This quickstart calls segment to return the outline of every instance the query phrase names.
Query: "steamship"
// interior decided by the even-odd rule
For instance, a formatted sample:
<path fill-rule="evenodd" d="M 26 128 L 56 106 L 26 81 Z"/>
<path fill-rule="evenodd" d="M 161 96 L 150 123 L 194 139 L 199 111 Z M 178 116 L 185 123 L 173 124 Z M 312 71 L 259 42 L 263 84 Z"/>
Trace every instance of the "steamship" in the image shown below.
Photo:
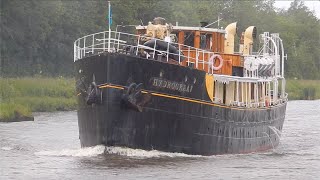
<path fill-rule="evenodd" d="M 284 62 L 285 58 L 282 40 L 277 33 L 264 32 L 258 36 L 256 27 L 250 26 L 243 32 L 239 34 L 240 41 L 238 46 L 239 52 L 235 52 L 235 38 L 238 34 L 236 22 L 228 25 L 225 29 L 219 28 L 211 28 L 207 25 L 192 27 L 168 24 L 164 18 L 157 17 L 146 26 L 139 25 L 135 27 L 135 34 L 117 31 L 106 31 L 84 36 L 74 41 L 74 58 L 78 107 L 78 114 L 79 136 L 82 147 L 99 145 L 127 147 L 138 149 L 205 155 L 244 153 L 263 151 L 276 147 L 279 143 L 282 128 L 284 123 L 287 100 L 287 95 L 285 91 Z M 253 52 L 254 42 L 260 43 L 258 51 Z"/>

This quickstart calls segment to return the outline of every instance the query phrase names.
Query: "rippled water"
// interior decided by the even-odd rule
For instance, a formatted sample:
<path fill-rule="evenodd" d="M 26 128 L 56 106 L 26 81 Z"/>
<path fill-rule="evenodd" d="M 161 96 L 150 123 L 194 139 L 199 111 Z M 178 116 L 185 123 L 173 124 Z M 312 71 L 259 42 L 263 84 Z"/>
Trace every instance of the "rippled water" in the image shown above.
<path fill-rule="evenodd" d="M 287 113 L 280 144 L 275 150 L 261 153 L 234 155 L 223 155 L 206 157 L 202 156 L 192 156 L 179 153 L 169 153 L 154 151 L 135 150 L 126 148 L 97 146 L 81 149 L 79 144 L 76 112 L 40 113 L 35 115 L 35 122 L 0 123 L 0 179 L 319 179 L 320 175 L 320 100 L 315 101 L 289 101 L 287 108 Z"/>

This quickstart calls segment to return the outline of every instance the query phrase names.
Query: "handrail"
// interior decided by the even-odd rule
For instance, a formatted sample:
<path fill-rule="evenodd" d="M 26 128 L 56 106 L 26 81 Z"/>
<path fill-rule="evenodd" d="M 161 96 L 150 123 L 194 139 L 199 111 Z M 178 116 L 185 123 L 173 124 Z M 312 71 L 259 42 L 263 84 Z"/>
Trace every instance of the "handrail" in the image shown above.
<path fill-rule="evenodd" d="M 166 55 L 166 61 L 168 62 L 170 58 L 169 56 L 176 56 L 178 64 L 182 66 L 182 59 L 187 62 L 188 66 L 192 61 L 198 69 L 200 62 L 204 71 L 207 64 L 208 66 L 207 72 L 211 74 L 208 59 L 215 53 L 213 52 L 177 43 L 169 43 L 163 40 L 155 39 L 154 47 L 150 47 L 146 48 L 142 43 L 141 39 L 151 39 L 150 37 L 142 35 L 136 35 L 123 32 L 111 31 L 103 31 L 78 38 L 74 43 L 74 61 L 76 61 L 90 55 L 100 54 L 104 52 L 118 52 L 131 51 L 134 55 L 138 55 L 140 49 L 147 49 L 151 51 L 145 56 L 155 59 L 157 54 Z M 160 50 L 156 48 L 159 42 L 164 42 L 168 44 L 165 50 L 163 49 Z M 178 49 L 178 53 L 172 53 L 169 49 L 170 45 L 174 46 Z"/>

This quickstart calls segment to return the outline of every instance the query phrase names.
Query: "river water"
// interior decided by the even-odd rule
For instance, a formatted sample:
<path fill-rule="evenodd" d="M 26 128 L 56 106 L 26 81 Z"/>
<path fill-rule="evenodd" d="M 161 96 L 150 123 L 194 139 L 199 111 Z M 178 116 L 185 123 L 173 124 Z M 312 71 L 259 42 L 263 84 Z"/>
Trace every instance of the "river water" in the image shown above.
<path fill-rule="evenodd" d="M 203 156 L 192 156 L 184 154 L 137 150 L 126 148 L 98 146 L 80 149 L 76 112 L 36 113 L 34 122 L 0 123 L 0 179 L 118 179 L 122 180 L 129 179 L 319 179 L 320 175 L 320 100 L 314 101 L 289 101 L 280 144 L 276 149 L 261 153 L 233 155 Z"/>

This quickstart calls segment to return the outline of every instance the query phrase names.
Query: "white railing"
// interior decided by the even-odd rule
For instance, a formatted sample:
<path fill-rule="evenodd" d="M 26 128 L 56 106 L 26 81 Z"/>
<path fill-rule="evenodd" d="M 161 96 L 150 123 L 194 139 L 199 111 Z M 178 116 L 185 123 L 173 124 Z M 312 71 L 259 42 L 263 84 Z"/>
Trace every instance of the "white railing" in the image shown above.
<path fill-rule="evenodd" d="M 269 32 L 264 32 L 261 37 L 263 41 L 263 46 L 260 48 L 258 52 L 254 52 L 250 55 L 246 55 L 244 59 L 244 64 L 250 64 L 250 66 L 244 66 L 245 71 L 244 75 L 247 77 L 257 77 L 261 78 L 274 77 L 284 77 L 284 50 L 283 46 L 282 39 L 280 38 L 278 33 L 274 33 L 269 36 Z M 257 67 L 255 68 L 250 68 L 252 67 Z"/>
<path fill-rule="evenodd" d="M 88 56 L 95 55 L 107 52 L 112 53 L 120 53 L 129 54 L 137 56 L 141 56 L 147 59 L 158 59 L 164 60 L 168 62 L 174 56 L 176 61 L 180 66 L 184 63 L 189 66 L 192 64 L 197 68 L 201 66 L 203 70 L 211 74 L 213 73 L 213 63 L 209 62 L 209 58 L 215 54 L 212 52 L 176 43 L 169 43 L 165 41 L 158 39 L 154 39 L 155 41 L 154 46 L 152 47 L 144 45 L 147 40 L 151 40 L 150 37 L 139 35 L 135 35 L 127 33 L 112 31 L 109 38 L 109 31 L 106 31 L 88 35 L 78 39 L 74 43 L 74 61 L 84 58 Z M 166 43 L 167 47 L 164 49 L 160 49 L 156 47 L 158 42 Z M 170 45 L 175 47 L 178 51 L 178 53 L 172 53 L 169 49 Z"/>
<path fill-rule="evenodd" d="M 266 107 L 278 105 L 278 104 L 282 104 L 288 101 L 288 99 L 284 99 L 285 98 L 281 99 L 277 99 L 276 101 L 272 100 L 268 101 L 262 101 L 256 102 L 252 100 L 250 102 L 250 100 L 245 102 L 237 101 L 235 101 L 231 100 L 229 104 L 231 106 L 244 107 L 249 108 L 253 108 Z M 265 100 L 267 100 L 266 98 Z"/>

